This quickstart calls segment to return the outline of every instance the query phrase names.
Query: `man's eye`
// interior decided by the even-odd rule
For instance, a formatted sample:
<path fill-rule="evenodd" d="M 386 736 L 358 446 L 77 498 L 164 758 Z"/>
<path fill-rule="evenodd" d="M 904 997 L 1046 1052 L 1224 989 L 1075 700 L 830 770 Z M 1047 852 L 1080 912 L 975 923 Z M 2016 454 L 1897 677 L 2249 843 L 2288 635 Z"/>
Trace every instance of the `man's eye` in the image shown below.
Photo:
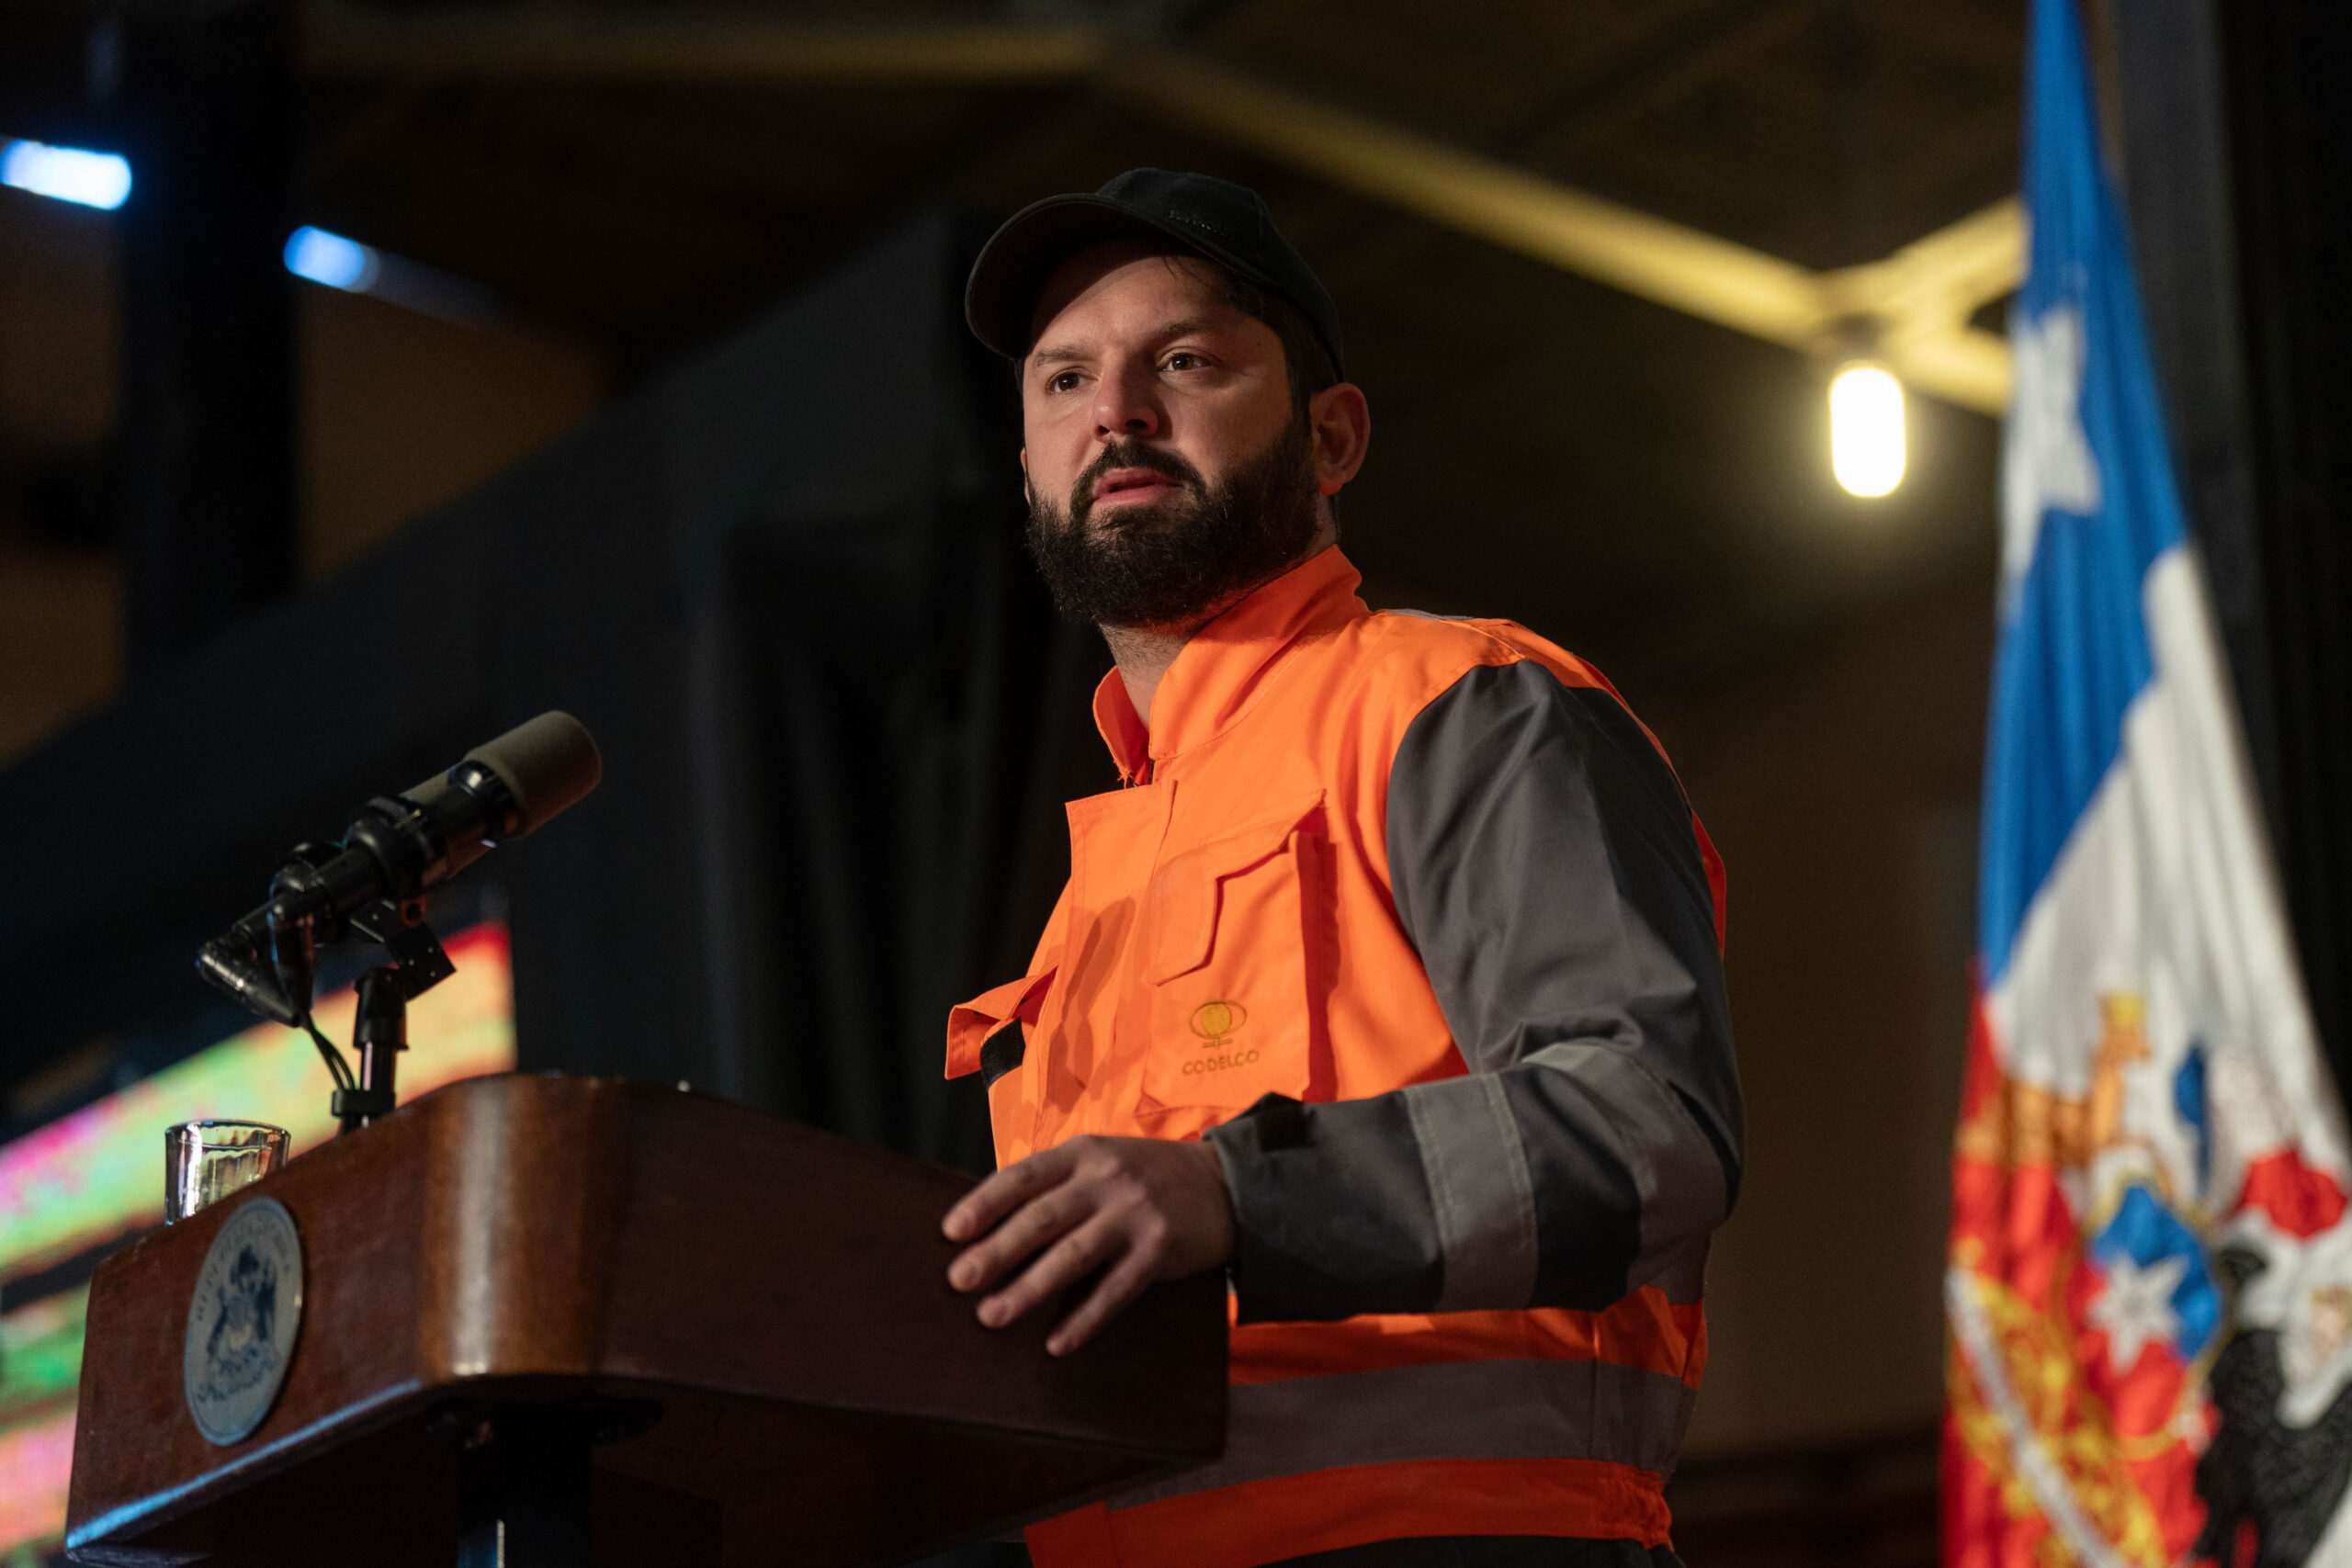
<path fill-rule="evenodd" d="M 1199 355 L 1187 352 L 1170 355 L 1166 367 L 1172 370 L 1181 370 L 1197 367 L 1202 362 Z"/>
<path fill-rule="evenodd" d="M 1071 391 L 1077 389 L 1080 379 L 1077 372 L 1065 370 L 1052 377 L 1048 382 L 1049 389 L 1057 391 Z"/>

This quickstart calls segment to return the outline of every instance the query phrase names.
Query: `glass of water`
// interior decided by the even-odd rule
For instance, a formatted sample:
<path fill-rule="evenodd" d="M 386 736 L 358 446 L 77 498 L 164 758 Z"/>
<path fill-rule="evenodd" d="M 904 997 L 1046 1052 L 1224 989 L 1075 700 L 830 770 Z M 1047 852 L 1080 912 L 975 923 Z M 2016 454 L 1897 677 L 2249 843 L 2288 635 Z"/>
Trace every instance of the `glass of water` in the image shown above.
<path fill-rule="evenodd" d="M 176 1222 L 278 1169 L 288 1159 L 290 1134 L 283 1128 L 254 1122 L 208 1120 L 175 1124 L 166 1129 L 166 1224 Z"/>

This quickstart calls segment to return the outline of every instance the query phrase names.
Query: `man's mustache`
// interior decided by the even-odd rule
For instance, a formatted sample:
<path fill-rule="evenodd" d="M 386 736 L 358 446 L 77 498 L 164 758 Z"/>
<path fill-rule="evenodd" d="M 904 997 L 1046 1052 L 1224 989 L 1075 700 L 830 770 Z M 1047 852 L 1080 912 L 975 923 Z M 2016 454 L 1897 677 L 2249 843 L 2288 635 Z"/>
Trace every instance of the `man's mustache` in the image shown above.
<path fill-rule="evenodd" d="M 1202 489 L 1204 482 L 1200 474 L 1189 462 L 1174 453 L 1151 449 L 1129 438 L 1110 444 L 1080 474 L 1072 486 L 1069 513 L 1074 522 L 1084 522 L 1092 508 L 1094 488 L 1102 476 L 1116 468 L 1143 468 L 1176 483 Z"/>

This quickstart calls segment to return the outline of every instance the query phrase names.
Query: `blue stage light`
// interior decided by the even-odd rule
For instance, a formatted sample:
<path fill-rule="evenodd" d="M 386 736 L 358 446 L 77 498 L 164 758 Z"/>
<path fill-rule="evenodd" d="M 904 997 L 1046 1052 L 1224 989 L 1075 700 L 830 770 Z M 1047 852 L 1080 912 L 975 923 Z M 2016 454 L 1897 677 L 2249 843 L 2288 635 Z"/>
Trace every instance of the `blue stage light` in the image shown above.
<path fill-rule="evenodd" d="M 312 281 L 348 291 L 365 292 L 376 283 L 382 265 L 375 249 L 338 235 L 306 225 L 292 232 L 284 249 L 285 265 L 291 273 Z"/>
<path fill-rule="evenodd" d="M 43 196 L 109 210 L 119 207 L 130 192 L 132 176 L 129 162 L 119 155 L 74 148 L 51 146 L 26 139 L 0 141 L 0 183 Z"/>

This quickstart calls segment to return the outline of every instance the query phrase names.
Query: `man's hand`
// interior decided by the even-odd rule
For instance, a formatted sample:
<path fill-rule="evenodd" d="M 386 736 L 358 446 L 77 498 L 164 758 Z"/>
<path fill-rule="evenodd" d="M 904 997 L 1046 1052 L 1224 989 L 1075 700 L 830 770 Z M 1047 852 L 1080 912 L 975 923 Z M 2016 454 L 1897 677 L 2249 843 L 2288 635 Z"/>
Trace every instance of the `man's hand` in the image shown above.
<path fill-rule="evenodd" d="M 1058 1357 L 1075 1349 L 1151 1283 L 1221 1268 L 1233 1254 L 1234 1224 L 1221 1163 L 1207 1143 L 1087 1135 L 1040 1152 L 993 1174 L 954 1206 L 942 1223 L 949 1240 L 972 1243 L 949 1266 L 948 1282 L 961 1292 L 988 1289 L 1034 1258 L 1028 1267 L 981 1302 L 976 1315 L 991 1329 L 1012 1323 L 1061 1290 L 1101 1269 L 1107 1271 L 1086 1301 L 1053 1331 L 1046 1348 Z"/>

